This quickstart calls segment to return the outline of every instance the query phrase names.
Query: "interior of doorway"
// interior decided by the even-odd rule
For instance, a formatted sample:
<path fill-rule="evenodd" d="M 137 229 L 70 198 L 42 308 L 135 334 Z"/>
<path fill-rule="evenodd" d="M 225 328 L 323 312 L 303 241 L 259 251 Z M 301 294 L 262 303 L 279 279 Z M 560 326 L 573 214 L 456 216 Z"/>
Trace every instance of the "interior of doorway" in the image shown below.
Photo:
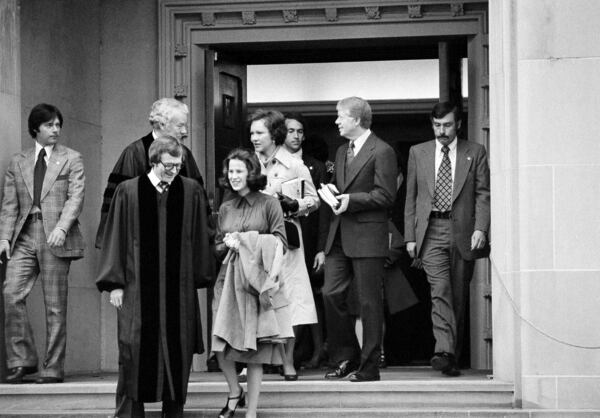
<path fill-rule="evenodd" d="M 278 43 L 277 50 L 265 53 L 261 44 L 234 45 L 236 46 L 220 45 L 214 50 L 220 59 L 231 60 L 244 65 L 263 64 L 280 64 L 333 61 L 340 62 L 361 57 L 364 61 L 386 59 L 425 59 L 439 56 L 438 40 L 430 39 L 425 43 L 421 40 L 410 45 L 405 40 L 403 45 L 384 44 L 375 46 L 365 45 L 357 50 L 340 48 L 340 42 L 329 45 L 321 45 L 316 50 L 307 46 Z M 396 316 L 388 328 L 386 340 L 386 355 L 390 363 L 399 365 L 428 363 L 433 351 L 433 338 L 431 333 L 430 302 L 428 284 L 421 271 L 415 270 L 407 275 L 420 299 L 420 304 Z M 412 100 L 404 100 L 400 97 L 391 101 L 374 102 L 374 131 L 383 138 L 389 140 L 400 156 L 400 161 L 405 167 L 409 148 L 416 143 L 431 139 L 431 129 L 428 115 L 431 108 L 438 99 Z M 316 102 L 275 102 L 248 103 L 247 114 L 258 107 L 267 108 L 275 108 L 283 112 L 300 110 L 308 120 L 310 132 L 318 134 L 328 139 L 330 159 L 334 154 L 335 150 L 344 140 L 338 136 L 331 134 L 335 117 L 335 100 L 330 103 Z M 466 42 L 453 40 L 458 55 L 462 58 L 466 57 Z M 249 145 L 247 134 L 245 132 L 240 139 L 242 145 Z M 468 100 L 464 99 L 464 108 L 468 110 Z M 221 161 L 220 156 L 215 155 L 215 161 Z M 465 365 L 469 365 L 469 358 L 465 357 Z"/>

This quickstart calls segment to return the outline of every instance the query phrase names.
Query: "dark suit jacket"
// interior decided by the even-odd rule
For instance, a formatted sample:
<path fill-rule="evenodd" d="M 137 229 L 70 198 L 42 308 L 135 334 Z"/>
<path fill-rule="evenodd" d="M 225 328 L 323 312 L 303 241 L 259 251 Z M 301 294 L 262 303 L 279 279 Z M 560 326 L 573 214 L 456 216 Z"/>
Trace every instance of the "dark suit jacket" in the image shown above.
<path fill-rule="evenodd" d="M 469 141 L 457 139 L 457 150 L 451 214 L 454 239 L 463 259 L 470 260 L 487 255 L 481 251 L 471 251 L 471 236 L 476 229 L 487 233 L 490 225 L 490 205 L 489 168 L 485 149 L 482 145 Z M 420 251 L 425 236 L 432 207 L 435 185 L 435 140 L 412 146 L 409 154 L 407 180 L 407 192 L 405 210 L 405 242 L 417 242 L 417 255 Z"/>
<path fill-rule="evenodd" d="M 386 257 L 388 250 L 388 239 L 387 210 L 393 203 L 396 191 L 397 164 L 394 150 L 387 144 L 372 133 L 348 167 L 348 173 L 346 177 L 346 154 L 349 144 L 344 144 L 338 148 L 332 180 L 341 194 L 349 194 L 350 198 L 347 211 L 332 218 L 324 251 L 328 255 L 339 227 L 341 231 L 342 248 L 347 257 Z"/>
<path fill-rule="evenodd" d="M 79 227 L 78 217 L 82 210 L 84 197 L 84 169 L 81 154 L 60 144 L 56 144 L 50 156 L 41 192 L 40 202 L 45 233 L 47 237 L 57 226 L 67 232 L 64 244 L 59 247 L 48 247 L 55 256 L 75 259 L 83 257 L 84 249 L 84 243 Z M 11 160 L 5 177 L 4 192 L 0 217 L 0 238 L 11 241 L 11 252 L 18 237 L 33 206 L 33 191 L 35 156 L 35 146 L 22 152 L 15 154 Z"/>

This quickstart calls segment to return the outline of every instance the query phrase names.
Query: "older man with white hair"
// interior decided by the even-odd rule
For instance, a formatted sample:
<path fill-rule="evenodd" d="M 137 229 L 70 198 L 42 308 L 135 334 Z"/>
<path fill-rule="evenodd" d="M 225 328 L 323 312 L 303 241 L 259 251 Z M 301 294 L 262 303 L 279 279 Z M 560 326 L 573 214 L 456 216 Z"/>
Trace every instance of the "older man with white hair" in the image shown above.
<path fill-rule="evenodd" d="M 181 143 L 188 135 L 188 117 L 189 111 L 187 105 L 173 98 L 162 98 L 153 103 L 149 116 L 149 121 L 152 127 L 152 132 L 128 145 L 121 154 L 108 179 L 107 187 L 104 192 L 101 210 L 101 218 L 96 237 L 96 247 L 100 248 L 104 232 L 106 219 L 108 212 L 116 187 L 122 182 L 149 172 L 151 168 L 148 156 L 150 146 L 156 138 L 164 136 L 173 137 Z M 179 174 L 196 180 L 204 187 L 203 179 L 190 149 L 183 145 L 183 164 Z"/>

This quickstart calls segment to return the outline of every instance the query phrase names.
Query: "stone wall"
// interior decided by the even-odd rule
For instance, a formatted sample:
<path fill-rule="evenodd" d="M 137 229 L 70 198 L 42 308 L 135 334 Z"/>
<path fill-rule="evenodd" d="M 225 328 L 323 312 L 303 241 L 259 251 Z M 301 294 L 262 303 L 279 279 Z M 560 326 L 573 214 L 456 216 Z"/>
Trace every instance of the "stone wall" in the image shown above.
<path fill-rule="evenodd" d="M 558 0 L 531 0 L 524 2 L 507 0 L 490 2 L 491 145 L 495 151 L 492 155 L 492 215 L 494 274 L 494 374 L 501 378 L 515 381 L 518 399 L 524 407 L 559 408 L 600 408 L 600 336 L 596 331 L 600 326 L 600 310 L 596 296 L 600 291 L 600 248 L 595 241 L 600 234 L 600 187 L 597 179 L 600 175 L 600 147 L 593 128 L 599 103 L 600 79 L 600 45 L 596 42 L 600 4 L 593 0 L 562 1 Z"/>

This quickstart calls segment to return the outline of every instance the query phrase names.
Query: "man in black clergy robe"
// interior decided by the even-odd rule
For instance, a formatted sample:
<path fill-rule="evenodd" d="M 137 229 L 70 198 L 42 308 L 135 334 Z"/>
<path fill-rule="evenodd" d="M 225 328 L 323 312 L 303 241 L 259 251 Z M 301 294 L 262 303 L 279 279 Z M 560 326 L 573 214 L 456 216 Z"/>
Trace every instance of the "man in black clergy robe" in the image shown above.
<path fill-rule="evenodd" d="M 123 182 L 117 187 L 106 221 L 106 232 L 103 237 L 99 273 L 96 283 L 99 290 L 110 292 L 110 301 L 118 310 L 119 375 L 116 398 L 116 417 L 144 417 L 144 402 L 162 402 L 163 417 L 182 417 L 193 354 L 203 352 L 200 315 L 196 289 L 211 284 L 214 267 L 204 189 L 198 182 L 178 175 L 183 163 L 183 149 L 178 141 L 169 137 L 162 137 L 155 140 L 148 150 L 152 168 L 149 173 Z"/>
<path fill-rule="evenodd" d="M 153 141 L 160 136 L 170 136 L 181 142 L 188 136 L 187 128 L 189 111 L 187 105 L 173 98 L 162 98 L 153 103 L 149 116 L 149 121 L 152 127 L 152 132 L 128 145 L 123 151 L 109 176 L 106 188 L 103 195 L 103 203 L 101 207 L 101 216 L 95 243 L 96 248 L 100 248 L 105 227 L 106 217 L 117 186 L 123 181 L 148 173 L 151 167 L 148 157 L 148 150 Z M 197 180 L 204 187 L 203 180 L 192 153 L 183 143 L 183 165 L 179 171 L 179 175 Z"/>

